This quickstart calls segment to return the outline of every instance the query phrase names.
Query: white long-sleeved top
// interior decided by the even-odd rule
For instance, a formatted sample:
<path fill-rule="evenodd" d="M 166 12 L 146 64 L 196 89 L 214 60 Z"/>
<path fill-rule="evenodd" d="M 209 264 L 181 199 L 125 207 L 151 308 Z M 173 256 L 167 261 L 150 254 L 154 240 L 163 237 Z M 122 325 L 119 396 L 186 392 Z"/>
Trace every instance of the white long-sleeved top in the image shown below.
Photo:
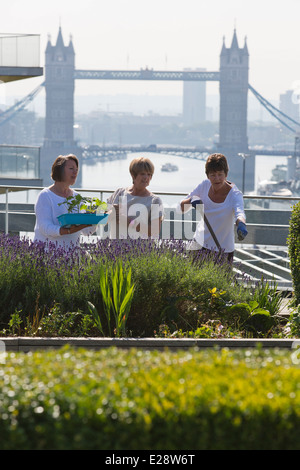
<path fill-rule="evenodd" d="M 89 235 L 95 231 L 95 226 L 86 228 L 81 231 L 72 234 L 62 235 L 59 232 L 61 227 L 58 220 L 58 216 L 66 213 L 66 206 L 64 205 L 59 206 L 58 204 L 64 202 L 66 198 L 57 195 L 48 188 L 44 188 L 38 196 L 35 206 L 36 222 L 34 232 L 34 241 L 53 242 L 68 249 L 72 245 L 77 246 L 80 241 L 80 235 Z M 73 196 L 79 194 L 73 190 Z"/>
<path fill-rule="evenodd" d="M 246 220 L 244 209 L 243 196 L 242 192 L 233 184 L 224 202 L 220 203 L 215 203 L 209 198 L 208 193 L 212 183 L 207 179 L 198 185 L 187 197 L 188 198 L 195 196 L 199 197 L 202 201 L 204 205 L 204 212 L 212 228 L 221 247 L 224 252 L 229 253 L 234 251 L 234 224 L 238 218 L 243 218 Z M 202 247 L 215 251 L 219 251 L 207 227 L 204 225 L 204 240 L 203 237 L 203 223 L 199 223 L 196 230 L 194 238 Z"/>

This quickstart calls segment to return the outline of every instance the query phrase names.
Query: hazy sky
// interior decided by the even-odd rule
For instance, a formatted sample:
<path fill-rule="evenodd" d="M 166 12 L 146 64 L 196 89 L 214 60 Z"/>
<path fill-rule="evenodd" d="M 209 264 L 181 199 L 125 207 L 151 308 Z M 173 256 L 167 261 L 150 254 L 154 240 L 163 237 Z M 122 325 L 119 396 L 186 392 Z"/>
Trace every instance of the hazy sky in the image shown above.
<path fill-rule="evenodd" d="M 76 54 L 76 69 L 138 69 L 147 67 L 159 70 L 181 70 L 187 67 L 202 67 L 212 71 L 219 70 L 219 58 L 224 35 L 227 47 L 230 45 L 235 24 L 240 45 L 243 45 L 246 35 L 250 58 L 250 84 L 268 99 L 278 99 L 280 94 L 293 87 L 294 81 L 300 81 L 300 0 L 117 0 L 11 0 L 3 2 L 0 33 L 36 33 L 41 35 L 41 66 L 44 66 L 44 53 L 49 33 L 53 44 L 56 40 L 60 22 L 64 39 L 67 44 L 71 33 Z M 96 93 L 103 94 L 133 93 L 164 94 L 180 94 L 182 87 L 181 83 L 159 82 L 119 82 L 89 81 L 77 80 L 76 85 L 76 94 Z M 6 94 L 27 94 L 43 80 L 39 78 L 6 85 Z M 209 84 L 207 92 L 217 93 L 217 85 Z"/>

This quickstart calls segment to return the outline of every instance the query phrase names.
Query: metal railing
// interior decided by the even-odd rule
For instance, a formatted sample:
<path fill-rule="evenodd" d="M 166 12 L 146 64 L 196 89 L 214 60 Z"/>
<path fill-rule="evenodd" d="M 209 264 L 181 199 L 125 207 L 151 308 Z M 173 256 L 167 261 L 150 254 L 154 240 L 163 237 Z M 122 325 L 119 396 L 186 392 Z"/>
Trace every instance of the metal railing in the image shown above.
<path fill-rule="evenodd" d="M 40 191 L 44 189 L 44 187 L 38 186 L 28 186 L 6 185 L 0 185 L 0 196 L 4 194 L 4 201 L 5 207 L 4 211 L 5 215 L 5 228 L 4 230 L 7 235 L 9 232 L 9 214 L 17 215 L 30 216 L 35 212 L 31 211 L 24 211 L 20 212 L 16 211 L 9 211 L 9 194 L 19 192 Z M 82 193 L 86 193 L 95 194 L 99 195 L 100 200 L 103 200 L 105 194 L 111 194 L 114 192 L 113 190 L 77 188 L 75 190 Z M 4 212 L 0 210 L 0 214 Z"/>
<path fill-rule="evenodd" d="M 33 215 L 33 211 L 25 211 L 19 212 L 15 210 L 10 212 L 9 207 L 9 194 L 18 192 L 41 191 L 45 187 L 37 186 L 24 186 L 0 185 L 0 194 L 5 195 L 5 233 L 9 233 L 9 215 L 12 214 Z M 271 196 L 251 195 L 244 195 L 244 200 L 269 201 L 293 203 L 300 201 L 300 197 Z M 87 193 L 98 196 L 101 200 L 105 200 L 105 195 L 111 194 L 115 191 L 111 189 L 85 188 L 76 188 L 75 190 L 82 193 Z M 246 224 L 250 227 L 269 228 L 280 228 L 284 229 L 288 228 L 288 224 L 272 223 L 251 223 Z M 177 202 L 182 198 L 186 196 L 186 193 L 181 192 L 161 191 L 155 191 L 155 194 L 163 198 L 165 196 L 170 196 L 177 198 Z M 264 207 L 257 207 L 257 210 L 268 212 Z M 175 223 L 183 221 L 179 220 L 174 220 Z"/>
<path fill-rule="evenodd" d="M 280 289 L 292 290 L 292 284 L 286 240 L 288 234 L 291 209 L 282 211 L 268 209 L 258 206 L 266 201 L 287 203 L 291 206 L 298 201 L 300 201 L 300 197 L 244 195 L 245 202 L 249 200 L 256 200 L 255 210 L 246 209 L 248 235 L 247 239 L 243 242 L 236 240 L 234 269 L 241 278 L 246 274 L 254 282 L 264 277 L 269 280 L 275 280 Z M 39 186 L 22 186 L 0 185 L 0 230 L 4 228 L 6 235 L 10 232 L 32 232 L 35 222 L 34 203 L 28 201 L 28 194 L 32 191 L 39 192 L 44 188 Z M 165 208 L 165 217 L 163 223 L 167 224 L 167 233 L 185 233 L 185 223 L 197 225 L 196 211 L 192 210 L 188 218 L 176 212 L 175 206 L 187 194 L 182 192 L 159 191 L 154 193 L 162 198 Z M 76 192 L 85 193 L 98 197 L 102 200 L 106 200 L 108 196 L 115 191 L 111 189 L 77 188 Z M 11 203 L 8 197 L 17 192 L 26 192 L 25 198 L 22 193 L 22 203 Z M 171 195 L 174 199 L 174 203 L 165 204 L 165 198 L 170 199 Z"/>

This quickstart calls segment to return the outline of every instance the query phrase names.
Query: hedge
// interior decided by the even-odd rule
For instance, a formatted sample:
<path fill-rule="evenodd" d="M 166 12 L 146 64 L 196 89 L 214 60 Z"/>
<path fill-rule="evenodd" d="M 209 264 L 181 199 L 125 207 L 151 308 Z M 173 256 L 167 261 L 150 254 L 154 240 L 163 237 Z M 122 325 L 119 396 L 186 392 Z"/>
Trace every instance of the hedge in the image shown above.
<path fill-rule="evenodd" d="M 193 350 L 177 352 L 163 351 L 122 350 L 111 348 L 99 351 L 74 350 L 68 347 L 57 351 L 27 353 L 10 353 L 0 371 L 0 450 L 18 450 L 61 449 L 108 450 L 255 449 L 300 449 L 300 369 L 289 350 L 275 350 L 271 352 L 263 350 Z"/>
<path fill-rule="evenodd" d="M 289 228 L 289 235 L 287 240 L 289 257 L 290 261 L 290 265 L 294 291 L 295 300 L 296 304 L 300 304 L 300 202 L 299 202 L 293 206 L 291 216 Z"/>

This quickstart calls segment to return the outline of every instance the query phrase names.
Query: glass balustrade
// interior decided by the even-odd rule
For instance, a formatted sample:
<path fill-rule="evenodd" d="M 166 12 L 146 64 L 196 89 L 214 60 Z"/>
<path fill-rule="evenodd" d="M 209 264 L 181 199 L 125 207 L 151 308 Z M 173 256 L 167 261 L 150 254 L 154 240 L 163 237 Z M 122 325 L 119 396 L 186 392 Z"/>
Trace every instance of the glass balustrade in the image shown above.
<path fill-rule="evenodd" d="M 8 34 L 2 35 L 0 33 L 0 67 L 40 67 L 40 36 L 31 34 L 24 35 Z"/>
<path fill-rule="evenodd" d="M 40 147 L 16 146 L 0 145 L 0 178 L 36 179 L 40 177 Z"/>

